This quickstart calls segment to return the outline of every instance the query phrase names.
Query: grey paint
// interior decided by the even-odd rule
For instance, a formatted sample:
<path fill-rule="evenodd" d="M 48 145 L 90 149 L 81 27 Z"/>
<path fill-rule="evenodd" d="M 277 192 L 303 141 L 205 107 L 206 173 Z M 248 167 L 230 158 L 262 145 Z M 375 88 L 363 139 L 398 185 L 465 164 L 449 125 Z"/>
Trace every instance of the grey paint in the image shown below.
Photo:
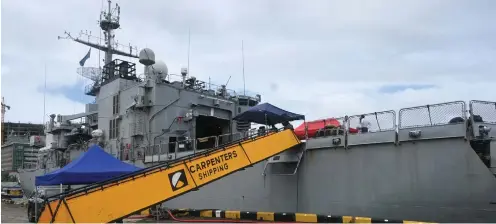
<path fill-rule="evenodd" d="M 308 139 L 306 143 L 308 149 L 323 148 L 343 148 L 345 145 L 345 136 L 339 135 L 335 136 L 328 136 L 316 138 Z M 339 141 L 339 144 L 335 145 L 334 146 L 333 141 Z"/>
<path fill-rule="evenodd" d="M 427 221 L 450 222 L 496 222 L 496 206 L 488 204 L 495 195 L 496 180 L 476 155 L 465 140 L 461 139 L 441 139 L 402 143 L 401 147 L 391 144 L 378 144 L 363 146 L 355 146 L 350 149 L 331 149 L 307 150 L 296 176 L 281 176 L 269 175 L 264 178 L 260 175 L 263 163 L 208 185 L 196 192 L 189 193 L 166 203 L 167 207 L 178 208 L 210 208 L 286 212 L 301 212 L 374 217 Z"/>
<path fill-rule="evenodd" d="M 363 145 L 373 144 L 380 143 L 395 143 L 396 139 L 396 131 L 392 130 L 393 131 L 388 131 L 372 132 L 364 135 L 358 134 L 348 134 L 348 146 Z"/>
<path fill-rule="evenodd" d="M 491 161 L 491 165 L 492 171 L 496 176 L 496 141 L 492 141 L 490 144 L 490 149 Z M 496 200 L 495 201 L 496 203 Z"/>
<path fill-rule="evenodd" d="M 273 175 L 294 175 L 296 174 L 303 157 L 307 144 L 303 143 L 291 148 L 286 151 L 281 153 L 276 156 L 270 158 L 266 161 L 266 165 L 264 169 L 264 175 L 268 174 Z"/>
<path fill-rule="evenodd" d="M 170 137 L 178 137 L 182 133 L 195 140 L 195 119 L 190 120 L 185 118 L 181 123 L 177 122 L 176 117 L 185 117 L 188 113 L 193 112 L 195 116 L 199 115 L 216 117 L 221 119 L 230 120 L 241 111 L 245 111 L 249 107 L 239 105 L 235 98 L 215 96 L 215 91 L 207 91 L 201 92 L 184 88 L 180 82 L 162 83 L 153 73 L 145 71 L 145 81 L 141 83 L 122 79 L 117 79 L 100 87 L 100 91 L 97 95 L 97 100 L 99 112 L 98 128 L 103 130 L 107 136 L 105 150 L 116 157 L 123 153 L 121 148 L 128 144 L 133 146 L 133 156 L 137 158 L 136 152 L 143 152 L 144 148 L 163 143 L 167 143 Z M 108 139 L 109 131 L 109 121 L 119 117 L 119 137 L 115 139 Z M 113 98 L 114 94 L 119 96 L 119 115 L 112 115 Z M 133 103 L 137 97 L 144 97 L 146 106 L 139 106 Z M 225 131 L 237 129 L 236 123 L 232 122 L 231 128 L 224 128 Z"/>
<path fill-rule="evenodd" d="M 459 137 L 466 137 L 466 127 L 465 123 L 460 123 L 458 124 L 448 124 L 440 126 L 425 127 L 411 128 L 400 129 L 398 132 L 398 139 L 400 142 L 409 141 L 419 140 L 434 139 L 444 138 Z M 420 131 L 420 136 L 417 138 L 413 138 L 409 136 L 409 131 Z"/>
<path fill-rule="evenodd" d="M 300 208 L 302 212 L 311 212 L 362 216 L 383 217 L 393 219 L 404 219 L 445 222 L 459 222 L 496 221 L 496 206 L 488 204 L 496 189 L 496 180 L 476 155 L 467 142 L 462 139 L 441 139 L 411 143 L 405 143 L 397 147 L 389 144 L 364 146 L 356 146 L 348 150 L 314 150 L 308 151 L 300 168 Z"/>
<path fill-rule="evenodd" d="M 163 204 L 171 208 L 185 208 L 206 209 L 218 208 L 222 209 L 261 211 L 277 211 L 281 212 L 288 211 L 296 211 L 296 177 L 294 176 L 263 176 L 262 173 L 265 164 L 263 162 L 207 185 L 203 187 L 198 191 L 191 192 Z"/>

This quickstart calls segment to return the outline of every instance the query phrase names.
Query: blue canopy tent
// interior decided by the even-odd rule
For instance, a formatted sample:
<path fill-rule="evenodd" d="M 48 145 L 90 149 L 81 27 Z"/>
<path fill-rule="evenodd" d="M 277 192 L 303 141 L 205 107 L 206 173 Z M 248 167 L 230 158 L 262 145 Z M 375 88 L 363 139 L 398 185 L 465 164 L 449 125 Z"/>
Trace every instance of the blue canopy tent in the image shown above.
<path fill-rule="evenodd" d="M 286 121 L 301 120 L 305 120 L 305 116 L 287 111 L 268 103 L 263 103 L 250 108 L 246 111 L 237 115 L 232 119 L 234 120 L 250 122 L 261 124 L 274 125 Z"/>
<path fill-rule="evenodd" d="M 141 168 L 126 163 L 119 160 L 107 153 L 100 147 L 98 145 L 94 145 L 89 148 L 90 149 L 78 158 L 62 168 L 42 176 L 37 176 L 35 180 L 35 186 L 64 185 L 85 185 L 103 181 L 139 170 Z"/>

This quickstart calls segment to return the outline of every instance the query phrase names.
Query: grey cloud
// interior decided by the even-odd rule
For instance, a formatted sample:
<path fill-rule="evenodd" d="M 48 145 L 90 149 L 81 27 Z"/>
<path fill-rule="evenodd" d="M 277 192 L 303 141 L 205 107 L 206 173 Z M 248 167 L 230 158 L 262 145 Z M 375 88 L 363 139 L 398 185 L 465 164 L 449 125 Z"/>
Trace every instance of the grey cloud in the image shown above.
<path fill-rule="evenodd" d="M 488 8 L 495 5 L 490 2 L 479 2 L 470 4 L 463 1 L 452 2 L 442 1 L 434 3 L 430 1 L 401 2 L 383 1 L 366 4 L 336 2 L 330 1 L 319 1 L 314 3 L 290 1 L 285 4 L 275 1 L 256 1 L 250 5 L 239 1 L 230 1 L 220 9 L 218 1 L 211 2 L 181 1 L 154 4 L 154 8 L 144 4 L 136 5 L 137 8 L 146 8 L 145 18 L 149 18 L 157 30 L 164 29 L 172 33 L 180 34 L 183 43 L 187 40 L 185 36 L 187 28 L 191 28 L 193 35 L 194 58 L 202 58 L 194 63 L 206 73 L 221 67 L 229 73 L 239 72 L 239 45 L 241 39 L 245 39 L 247 64 L 246 69 L 254 73 L 253 78 L 280 76 L 295 78 L 300 78 L 302 74 L 328 79 L 345 80 L 358 78 L 365 80 L 413 80 L 436 77 L 441 80 L 449 76 L 463 77 L 469 75 L 479 77 L 487 77 L 492 61 L 480 60 L 476 63 L 459 63 L 480 57 L 489 58 L 495 55 L 489 46 L 496 46 L 487 35 L 496 31 L 488 22 L 480 21 L 492 17 Z M 411 60 L 411 55 L 427 55 L 421 62 Z M 424 63 L 433 51 L 437 51 L 433 63 Z M 454 60 L 451 55 L 463 55 L 469 52 L 470 58 L 460 57 Z M 138 18 L 137 13 L 132 19 Z"/>

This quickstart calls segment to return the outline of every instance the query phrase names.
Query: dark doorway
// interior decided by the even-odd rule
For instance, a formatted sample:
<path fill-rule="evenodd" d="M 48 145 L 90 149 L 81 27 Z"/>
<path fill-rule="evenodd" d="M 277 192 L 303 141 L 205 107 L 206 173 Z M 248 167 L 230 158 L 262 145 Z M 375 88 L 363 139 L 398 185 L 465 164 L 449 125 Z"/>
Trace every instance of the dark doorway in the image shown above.
<path fill-rule="evenodd" d="M 214 136 L 218 136 L 224 134 L 230 133 L 230 120 L 222 119 L 210 116 L 203 116 L 201 115 L 196 118 L 196 138 L 202 138 Z M 215 147 L 215 138 L 209 138 L 207 139 L 203 139 L 196 142 L 197 146 L 197 149 L 206 149 Z M 221 144 L 221 142 L 218 143 Z"/>
<path fill-rule="evenodd" d="M 169 153 L 174 153 L 175 151 L 177 138 L 175 137 L 169 137 L 168 150 Z"/>

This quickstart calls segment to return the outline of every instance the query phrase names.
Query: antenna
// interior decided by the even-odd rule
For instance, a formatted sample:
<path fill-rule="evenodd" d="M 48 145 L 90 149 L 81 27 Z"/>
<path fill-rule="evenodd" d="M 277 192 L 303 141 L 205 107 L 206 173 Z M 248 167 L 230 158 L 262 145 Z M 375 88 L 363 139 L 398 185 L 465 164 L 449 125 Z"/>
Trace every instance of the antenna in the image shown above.
<path fill-rule="evenodd" d="M 85 31 L 86 32 L 80 31 L 79 36 L 73 36 L 68 32 L 64 30 L 64 36 L 58 36 L 58 39 L 69 39 L 73 41 L 99 50 L 98 57 L 98 68 L 90 67 L 83 67 L 78 68 L 77 73 L 84 77 L 94 81 L 92 85 L 97 87 L 99 84 L 98 82 L 102 75 L 101 60 L 100 55 L 102 51 L 104 54 L 104 66 L 113 60 L 113 55 L 118 55 L 133 58 L 139 58 L 138 53 L 138 48 L 135 46 L 119 44 L 115 39 L 115 30 L 120 28 L 120 5 L 116 3 L 114 8 L 112 8 L 112 0 L 106 0 L 108 3 L 108 8 L 105 12 L 105 8 L 104 0 L 102 0 L 101 8 L 98 23 L 101 30 L 100 31 L 98 36 L 91 35 L 91 32 Z M 103 32 L 103 38 L 102 35 L 102 30 Z"/>
<path fill-rule="evenodd" d="M 190 27 L 188 30 L 188 57 L 187 62 L 188 60 L 187 69 L 188 67 L 188 72 L 191 76 L 190 67 Z"/>
<path fill-rule="evenodd" d="M 46 76 L 47 78 L 46 73 L 46 64 L 45 62 L 44 69 L 44 84 L 43 101 L 43 125 L 45 125 L 46 109 Z"/>
<path fill-rule="evenodd" d="M 227 87 L 228 84 L 231 78 L 231 77 L 230 75 L 225 85 Z"/>
<path fill-rule="evenodd" d="M 244 95 L 246 95 L 245 81 L 244 62 L 244 44 L 242 39 L 242 67 L 243 81 Z"/>
<path fill-rule="evenodd" d="M 58 36 L 58 39 L 70 39 L 74 41 L 102 51 L 105 53 L 105 64 L 111 62 L 113 54 L 134 58 L 139 58 L 137 48 L 130 45 L 126 46 L 118 43 L 115 41 L 115 37 L 114 30 L 120 28 L 120 7 L 117 3 L 114 9 L 112 9 L 111 0 L 108 0 L 108 12 L 101 10 L 100 16 L 99 25 L 104 34 L 104 38 L 101 38 L 94 36 L 87 32 L 80 32 L 78 37 L 74 37 L 68 32 L 64 32 L 65 37 Z M 105 44 L 99 44 L 102 40 Z M 102 8 L 103 10 L 103 3 Z"/>

